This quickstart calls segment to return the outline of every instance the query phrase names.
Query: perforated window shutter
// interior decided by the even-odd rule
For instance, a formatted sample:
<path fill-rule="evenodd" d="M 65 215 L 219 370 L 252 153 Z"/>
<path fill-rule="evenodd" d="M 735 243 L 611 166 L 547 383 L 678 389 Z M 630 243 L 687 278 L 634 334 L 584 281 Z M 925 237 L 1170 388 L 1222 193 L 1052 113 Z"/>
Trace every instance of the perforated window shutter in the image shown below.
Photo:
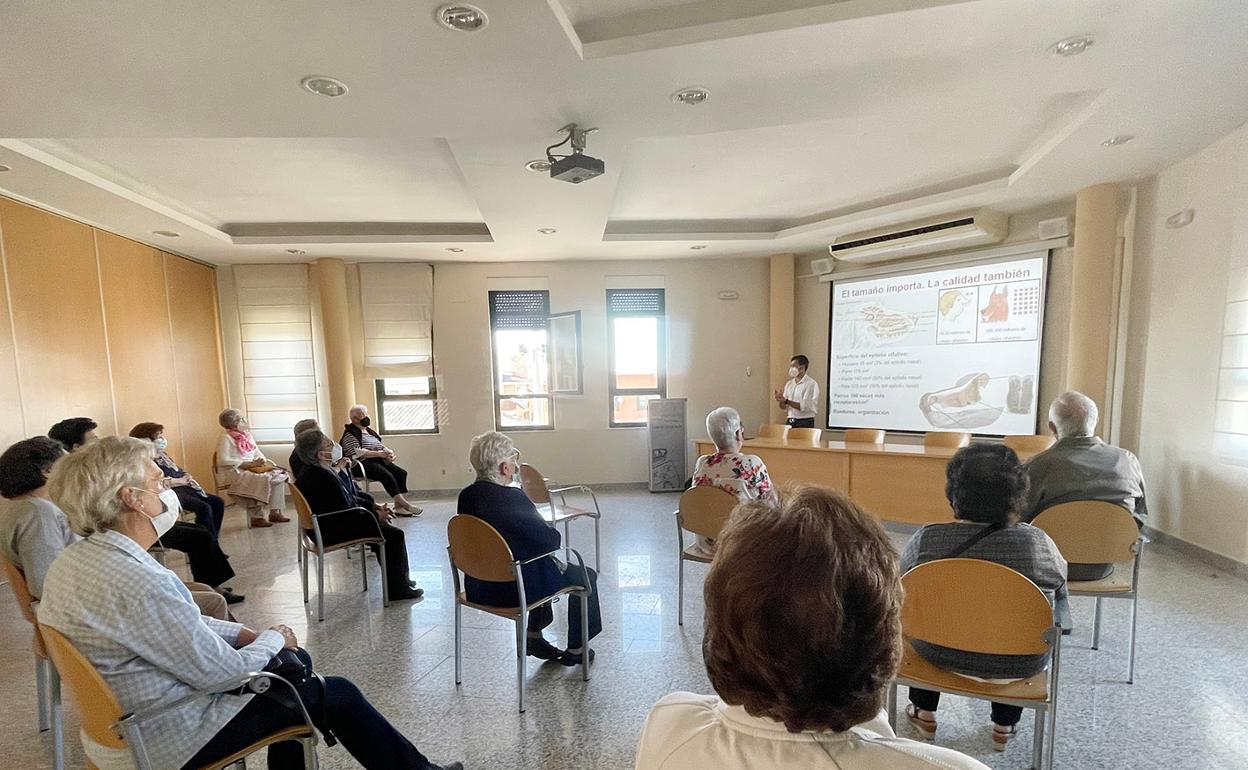
<path fill-rule="evenodd" d="M 548 327 L 549 305 L 549 292 L 542 290 L 500 290 L 489 292 L 490 315 L 491 325 L 493 329 L 543 329 Z"/>
<path fill-rule="evenodd" d="M 365 374 L 370 378 L 434 376 L 432 341 L 433 266 L 425 264 L 403 263 L 372 263 L 359 265 L 361 297 L 364 327 Z"/>
<path fill-rule="evenodd" d="M 607 310 L 609 315 L 662 315 L 665 311 L 665 293 L 663 289 L 607 289 Z"/>

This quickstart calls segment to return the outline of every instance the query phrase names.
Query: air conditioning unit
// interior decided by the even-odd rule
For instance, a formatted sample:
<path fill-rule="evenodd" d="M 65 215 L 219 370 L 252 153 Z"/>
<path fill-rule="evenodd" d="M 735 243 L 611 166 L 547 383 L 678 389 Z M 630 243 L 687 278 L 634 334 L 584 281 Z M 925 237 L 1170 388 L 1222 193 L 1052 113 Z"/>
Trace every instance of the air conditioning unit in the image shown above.
<path fill-rule="evenodd" d="M 931 218 L 902 225 L 856 233 L 838 237 L 829 247 L 829 252 L 835 260 L 856 263 L 870 263 L 960 248 L 997 243 L 1004 239 L 1008 230 L 1008 216 L 985 209 L 957 215 Z"/>

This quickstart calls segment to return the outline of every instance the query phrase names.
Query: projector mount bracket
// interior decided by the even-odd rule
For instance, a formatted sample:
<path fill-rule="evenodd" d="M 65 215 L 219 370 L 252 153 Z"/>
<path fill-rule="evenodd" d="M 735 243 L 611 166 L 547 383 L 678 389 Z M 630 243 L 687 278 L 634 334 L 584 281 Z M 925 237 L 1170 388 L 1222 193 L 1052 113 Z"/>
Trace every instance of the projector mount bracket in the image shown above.
<path fill-rule="evenodd" d="M 550 146 L 546 150 L 547 160 L 553 163 L 558 159 L 568 157 L 567 155 L 555 155 L 551 152 L 559 147 L 570 143 L 572 154 L 582 154 L 586 148 L 588 135 L 597 132 L 598 128 L 581 128 L 575 123 L 570 123 L 559 129 L 558 133 L 566 133 L 567 135 L 562 141 Z"/>

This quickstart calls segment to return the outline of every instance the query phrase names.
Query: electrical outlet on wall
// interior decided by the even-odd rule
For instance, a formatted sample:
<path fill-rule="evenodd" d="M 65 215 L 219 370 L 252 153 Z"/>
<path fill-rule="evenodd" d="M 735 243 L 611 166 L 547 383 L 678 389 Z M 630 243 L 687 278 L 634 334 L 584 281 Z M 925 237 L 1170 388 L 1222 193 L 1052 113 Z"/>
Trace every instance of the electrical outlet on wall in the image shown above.
<path fill-rule="evenodd" d="M 752 376 L 753 372 L 752 366 L 747 366 L 745 370 L 745 373 L 747 377 L 748 377 Z"/>

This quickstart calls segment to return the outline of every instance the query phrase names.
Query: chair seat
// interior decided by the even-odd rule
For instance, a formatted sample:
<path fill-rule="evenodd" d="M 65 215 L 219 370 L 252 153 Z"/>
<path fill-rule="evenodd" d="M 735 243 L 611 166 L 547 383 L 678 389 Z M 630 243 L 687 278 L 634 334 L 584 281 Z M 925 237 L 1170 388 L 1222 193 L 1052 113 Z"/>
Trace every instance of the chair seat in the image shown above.
<path fill-rule="evenodd" d="M 595 512 L 588 510 L 566 505 L 553 506 L 549 503 L 536 506 L 540 515 L 547 521 L 553 523 L 557 523 L 585 516 L 596 516 Z M 552 514 L 552 506 L 556 512 Z"/>
<path fill-rule="evenodd" d="M 521 614 L 518 606 L 506 608 L 472 602 L 466 599 L 466 592 L 461 591 L 457 596 L 457 603 L 469 607 L 502 617 L 515 618 Z M 531 603 L 526 607 L 529 611 L 548 603 L 556 597 L 583 590 L 576 586 L 567 586 L 555 593 Z"/>
<path fill-rule="evenodd" d="M 225 758 L 208 765 L 204 766 L 199 770 L 220 770 L 236 763 L 253 753 L 264 747 L 285 741 L 307 737 L 311 735 L 311 730 L 305 725 L 289 727 L 274 733 Z"/>
<path fill-rule="evenodd" d="M 1099 580 L 1091 581 L 1072 581 L 1067 583 L 1067 588 L 1070 595 L 1093 595 L 1130 593 L 1132 589 L 1134 562 L 1124 562 L 1115 565 L 1112 573 L 1108 576 Z"/>
<path fill-rule="evenodd" d="M 326 554 L 358 545 L 365 544 L 377 544 L 384 543 L 384 539 L 375 537 L 360 538 L 326 546 L 324 550 Z M 315 541 L 304 534 L 301 538 L 303 549 L 316 555 L 319 551 Z"/>
<path fill-rule="evenodd" d="M 1047 683 L 1047 672 L 1043 671 L 1027 679 L 1004 684 L 982 682 L 964 677 L 936 666 L 919 656 L 907 639 L 904 644 L 903 657 L 896 676 L 898 684 L 906 686 L 913 685 L 955 694 L 968 695 L 1014 701 L 1032 701 L 1043 702 L 1048 700 Z"/>
<path fill-rule="evenodd" d="M 695 545 L 686 548 L 682 551 L 681 558 L 684 559 L 708 564 L 712 562 L 712 557 L 704 555 Z"/>

